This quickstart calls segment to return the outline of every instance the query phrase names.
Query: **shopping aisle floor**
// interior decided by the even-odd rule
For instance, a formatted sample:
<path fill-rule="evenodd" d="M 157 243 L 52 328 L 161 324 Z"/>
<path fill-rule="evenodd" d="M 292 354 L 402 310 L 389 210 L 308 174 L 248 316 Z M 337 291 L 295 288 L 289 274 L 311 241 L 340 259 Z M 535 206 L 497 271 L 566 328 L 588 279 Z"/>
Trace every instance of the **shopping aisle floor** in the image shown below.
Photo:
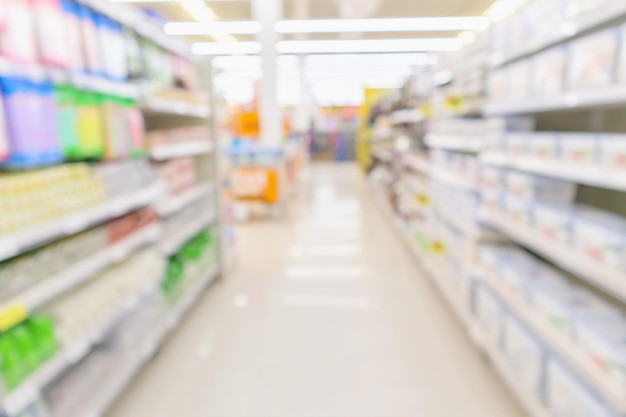
<path fill-rule="evenodd" d="M 520 417 L 524 415 L 497 376 L 467 338 L 464 331 L 375 204 L 366 183 L 354 165 L 314 165 L 285 221 L 253 224 L 240 228 L 237 263 L 227 278 L 212 287 L 112 411 L 108 417 L 290 417 L 309 416 L 342 417 Z"/>

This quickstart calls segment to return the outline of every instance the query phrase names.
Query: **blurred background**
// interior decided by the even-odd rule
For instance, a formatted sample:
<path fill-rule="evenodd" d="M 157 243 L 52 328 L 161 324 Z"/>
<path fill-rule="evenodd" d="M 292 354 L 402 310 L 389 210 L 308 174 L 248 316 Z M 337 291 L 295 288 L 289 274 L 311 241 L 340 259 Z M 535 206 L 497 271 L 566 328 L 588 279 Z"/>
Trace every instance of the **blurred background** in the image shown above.
<path fill-rule="evenodd" d="M 0 417 L 252 417 L 256 416 L 383 417 L 626 417 L 626 0 L 0 0 Z"/>

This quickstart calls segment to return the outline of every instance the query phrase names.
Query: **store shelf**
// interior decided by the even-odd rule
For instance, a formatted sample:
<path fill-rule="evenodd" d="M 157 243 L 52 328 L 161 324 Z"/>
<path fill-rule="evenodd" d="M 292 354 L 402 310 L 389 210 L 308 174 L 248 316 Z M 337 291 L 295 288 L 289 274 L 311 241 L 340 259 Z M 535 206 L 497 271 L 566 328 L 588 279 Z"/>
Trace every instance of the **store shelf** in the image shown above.
<path fill-rule="evenodd" d="M 554 45 L 565 42 L 577 36 L 582 33 L 598 28 L 613 21 L 626 17 L 626 3 L 622 1 L 610 1 L 602 4 L 602 7 L 597 7 L 574 19 L 566 20 L 562 21 L 558 26 L 549 32 L 551 35 L 536 42 L 530 42 L 522 43 L 520 47 L 509 52 L 503 55 L 491 57 L 490 62 L 492 68 L 503 66 L 508 63 L 531 55 L 546 49 Z"/>
<path fill-rule="evenodd" d="M 472 191 L 478 191 L 478 185 L 477 181 L 473 181 L 460 175 L 450 171 L 445 168 L 435 166 L 431 164 L 431 168 L 429 172 L 430 177 L 435 180 L 453 187 L 469 189 L 468 190 Z"/>
<path fill-rule="evenodd" d="M 50 68 L 36 64 L 26 64 L 10 60 L 0 57 L 0 75 L 4 76 L 21 77 L 40 82 L 47 81 L 57 84 L 70 85 L 82 90 L 111 95 L 124 98 L 137 99 L 140 93 L 138 86 L 133 83 L 124 81 L 117 81 L 98 76 L 82 73 L 74 73 L 58 68 Z"/>
<path fill-rule="evenodd" d="M 198 184 L 181 194 L 169 197 L 157 205 L 157 212 L 162 217 L 167 217 L 172 215 L 213 192 L 214 186 L 211 184 Z"/>
<path fill-rule="evenodd" d="M 100 417 L 105 415 L 107 411 L 124 392 L 126 388 L 140 371 L 151 359 L 169 335 L 196 302 L 203 292 L 215 279 L 220 271 L 215 267 L 199 280 L 188 290 L 188 294 L 182 300 L 165 318 L 164 322 L 160 323 L 148 339 L 137 345 L 135 350 L 129 354 L 127 360 L 118 367 L 123 370 L 113 379 L 101 382 L 98 387 L 99 394 L 85 399 L 86 403 L 79 408 L 85 412 L 79 416 Z"/>
<path fill-rule="evenodd" d="M 92 331 L 90 335 L 70 346 L 65 347 L 33 374 L 29 377 L 16 389 L 6 395 L 2 400 L 2 411 L 9 417 L 17 417 L 24 409 L 37 400 L 46 386 L 52 382 L 66 370 L 73 366 L 85 357 L 94 347 L 102 342 L 116 323 L 137 308 L 142 298 L 157 288 L 162 277 L 158 276 L 148 280 L 142 289 L 128 298 L 122 308 L 118 310 L 102 324 Z"/>
<path fill-rule="evenodd" d="M 0 331 L 6 330 L 21 321 L 20 317 L 16 317 L 11 314 L 17 308 L 28 313 L 35 311 L 75 287 L 96 277 L 99 272 L 112 265 L 126 259 L 138 249 L 157 240 L 162 229 L 159 223 L 146 227 L 121 241 L 101 251 L 86 258 L 60 273 L 49 278 L 11 300 L 0 305 Z"/>
<path fill-rule="evenodd" d="M 576 348 L 573 341 L 563 333 L 559 332 L 548 323 L 546 319 L 538 315 L 532 308 L 509 291 L 488 274 L 481 274 L 480 278 L 521 321 L 562 360 L 567 363 L 570 368 L 576 372 L 616 409 L 622 413 L 626 413 L 626 393 L 620 385 L 611 381 L 608 375 L 599 370 L 584 353 Z"/>
<path fill-rule="evenodd" d="M 52 241 L 81 232 L 110 219 L 115 218 L 156 202 L 162 193 L 162 186 L 154 185 L 134 194 L 117 198 L 92 208 L 65 216 L 14 234 L 5 236 L 0 238 L 0 260 L 4 260 L 44 245 Z"/>
<path fill-rule="evenodd" d="M 410 169 L 418 173 L 423 174 L 428 174 L 430 170 L 430 165 L 429 161 L 425 157 L 415 154 L 408 153 L 403 156 L 404 165 Z"/>
<path fill-rule="evenodd" d="M 626 191 L 626 176 L 623 170 L 606 168 L 598 164 L 577 164 L 547 159 L 508 155 L 503 152 L 493 151 L 488 151 L 480 155 L 481 162 L 486 164 L 517 169 L 518 170 L 577 183 L 621 191 Z"/>
<path fill-rule="evenodd" d="M 386 149 L 379 148 L 375 148 L 372 152 L 372 156 L 377 159 L 388 163 L 392 162 L 393 158 L 392 152 L 390 150 Z"/>
<path fill-rule="evenodd" d="M 626 274 L 612 267 L 596 261 L 584 255 L 576 256 L 573 249 L 556 241 L 545 238 L 535 231 L 523 227 L 516 224 L 504 215 L 493 211 L 483 210 L 480 214 L 481 221 L 499 230 L 522 245 L 535 252 L 573 274 L 606 291 L 622 300 L 626 300 Z"/>
<path fill-rule="evenodd" d="M 213 151 L 213 146 L 212 142 L 206 141 L 194 141 L 190 142 L 186 142 L 170 144 L 165 144 L 153 146 L 150 151 L 151 158 L 157 161 L 162 161 L 172 159 L 195 156 L 209 153 Z"/>
<path fill-rule="evenodd" d="M 402 110 L 398 110 L 391 113 L 390 116 L 391 123 L 394 125 L 398 125 L 411 124 L 419 123 L 425 120 L 424 115 L 419 111 L 415 109 L 404 109 Z"/>
<path fill-rule="evenodd" d="M 459 231 L 462 232 L 465 237 L 472 240 L 476 240 L 487 236 L 486 231 L 481 227 L 476 218 L 468 217 L 465 213 L 461 214 L 458 210 L 468 211 L 464 208 L 456 208 L 457 212 L 449 208 L 447 208 L 439 204 L 435 204 L 435 209 L 445 221 Z"/>
<path fill-rule="evenodd" d="M 581 92 L 561 93 L 553 96 L 530 98 L 524 98 L 490 102 L 485 106 L 485 113 L 489 116 L 499 116 L 521 114 L 529 114 L 563 110 L 575 110 L 593 107 L 607 107 L 626 104 L 626 85 L 613 85 L 607 87 Z"/>
<path fill-rule="evenodd" d="M 140 105 L 144 113 L 150 115 L 171 115 L 205 119 L 210 116 L 210 110 L 209 106 L 195 103 L 158 97 L 152 96 L 147 96 Z"/>
<path fill-rule="evenodd" d="M 216 217 L 214 213 L 210 212 L 196 219 L 163 239 L 159 246 L 161 252 L 166 256 L 170 256 L 177 252 L 184 244 L 204 229 L 216 221 Z"/>
<path fill-rule="evenodd" d="M 425 138 L 425 143 L 430 147 L 462 152 L 475 153 L 480 152 L 484 147 L 485 142 L 482 137 L 450 135 L 428 134 Z"/>

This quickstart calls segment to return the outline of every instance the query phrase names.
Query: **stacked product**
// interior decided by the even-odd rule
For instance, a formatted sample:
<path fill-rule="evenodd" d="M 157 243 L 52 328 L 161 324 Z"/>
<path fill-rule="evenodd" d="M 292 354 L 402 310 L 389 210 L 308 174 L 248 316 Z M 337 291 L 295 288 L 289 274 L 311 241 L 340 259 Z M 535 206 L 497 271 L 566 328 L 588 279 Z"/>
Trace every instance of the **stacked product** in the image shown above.
<path fill-rule="evenodd" d="M 125 161 L 117 163 L 99 165 L 93 168 L 84 164 L 73 164 L 29 172 L 3 175 L 0 179 L 0 236 L 26 229 L 103 203 L 118 196 L 128 196 L 143 189 L 153 182 L 153 175 L 148 161 Z"/>
<path fill-rule="evenodd" d="M 58 350 L 58 343 L 55 334 L 55 323 L 46 315 L 37 315 L 5 331 L 0 334 L 0 355 L 2 359 L 0 370 L 4 386 L 9 390 L 15 388 L 25 379 L 34 372 L 44 363 L 55 355 Z"/>
<path fill-rule="evenodd" d="M 487 273 L 505 295 L 513 297 L 544 320 L 547 325 L 583 355 L 589 365 L 595 367 L 609 379 L 622 386 L 626 383 L 626 361 L 622 353 L 626 337 L 626 316 L 613 304 L 584 287 L 575 284 L 565 275 L 515 246 L 491 246 L 483 248 L 482 259 Z M 564 410 L 572 411 L 572 407 L 579 407 L 579 415 L 609 415 L 607 410 L 584 385 L 559 363 L 559 357 L 549 354 L 546 361 L 539 342 L 524 331 L 533 348 L 526 349 L 529 359 L 518 371 L 523 374 L 532 369 L 527 381 L 532 392 L 542 397 L 538 387 L 546 386 L 545 398 L 553 414 L 559 416 L 570 416 Z M 483 294 L 477 297 L 477 310 L 482 311 L 501 310 L 497 302 Z M 508 344 L 518 349 L 525 343 L 518 343 L 518 334 Z M 580 398 L 573 398 L 562 391 L 571 389 L 578 393 Z M 509 333 L 503 333 L 502 338 L 506 349 Z M 511 360 L 511 366 L 517 368 L 518 357 Z M 496 325 L 491 324 L 490 334 L 497 333 Z M 505 321 L 515 321 L 510 317 L 506 316 Z"/>
<path fill-rule="evenodd" d="M 193 158 L 179 158 L 156 164 L 155 168 L 161 181 L 165 183 L 169 191 L 169 195 L 176 195 L 188 190 L 197 183 L 195 162 Z"/>
<path fill-rule="evenodd" d="M 452 152 L 440 149 L 431 149 L 429 152 L 431 163 L 436 167 L 455 174 L 472 183 L 478 183 L 480 172 L 480 164 L 478 159 L 476 156 L 457 152 Z"/>
<path fill-rule="evenodd" d="M 208 143 L 211 137 L 210 128 L 203 126 L 190 126 L 192 127 L 187 127 L 167 129 L 161 129 L 153 130 L 148 133 L 148 139 L 150 147 L 157 147 L 163 145 L 168 145 L 188 143 Z"/>

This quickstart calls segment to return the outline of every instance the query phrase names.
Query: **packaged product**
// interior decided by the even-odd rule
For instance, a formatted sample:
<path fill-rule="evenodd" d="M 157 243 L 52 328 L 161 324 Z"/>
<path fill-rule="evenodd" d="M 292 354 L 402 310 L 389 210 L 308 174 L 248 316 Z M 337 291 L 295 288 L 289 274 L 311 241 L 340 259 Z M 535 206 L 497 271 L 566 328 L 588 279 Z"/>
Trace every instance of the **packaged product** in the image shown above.
<path fill-rule="evenodd" d="M 504 195 L 501 189 L 492 189 L 482 188 L 481 191 L 482 206 L 486 209 L 490 211 L 500 212 L 503 208 Z"/>
<path fill-rule="evenodd" d="M 5 120 L 4 99 L 2 94 L 2 90 L 0 87 L 0 162 L 4 161 L 9 158 L 9 142 L 7 129 L 6 125 Z"/>
<path fill-rule="evenodd" d="M 95 12 L 79 3 L 79 14 L 81 26 L 82 51 L 85 62 L 85 66 L 88 72 L 97 75 L 102 75 L 104 72 L 104 68 L 101 55 L 100 46 L 98 40 L 97 20 L 99 15 Z"/>
<path fill-rule="evenodd" d="M 531 93 L 531 67 L 530 60 L 523 60 L 510 65 L 508 68 L 510 80 L 509 81 L 509 98 L 515 99 L 528 97 Z"/>
<path fill-rule="evenodd" d="M 508 88 L 510 80 L 507 69 L 505 68 L 502 68 L 491 71 L 489 74 L 488 83 L 488 88 L 489 98 L 492 100 L 502 100 L 508 98 Z"/>
<path fill-rule="evenodd" d="M 148 145 L 146 135 L 145 122 L 141 110 L 131 101 L 127 99 L 124 103 L 126 110 L 126 114 L 130 130 L 131 146 L 131 154 L 134 156 L 146 156 Z"/>
<path fill-rule="evenodd" d="M 580 90 L 598 88 L 610 85 L 614 82 L 614 75 L 617 62 L 618 32 L 616 28 L 610 28 L 574 41 L 570 43 L 569 60 L 569 64 L 567 72 L 567 88 L 570 90 Z"/>
<path fill-rule="evenodd" d="M 506 215 L 517 225 L 523 227 L 531 227 L 533 223 L 532 216 L 533 204 L 531 200 L 521 199 L 511 194 L 505 194 L 503 203 Z"/>
<path fill-rule="evenodd" d="M 62 4 L 66 39 L 65 42 L 65 47 L 67 51 L 68 67 L 72 72 L 82 72 L 86 70 L 86 65 L 83 53 L 81 40 L 82 36 L 80 7 L 74 0 L 62 0 Z"/>
<path fill-rule="evenodd" d="M 609 168 L 626 168 L 626 135 L 618 134 L 603 134 L 598 136 L 599 150 L 600 155 L 599 160 L 601 166 Z"/>
<path fill-rule="evenodd" d="M 559 141 L 561 152 L 561 159 L 569 162 L 582 163 L 598 163 L 599 147 L 598 135 L 587 133 L 571 134 L 573 133 L 562 133 L 559 137 Z"/>
<path fill-rule="evenodd" d="M 125 47 L 125 42 L 122 31 L 121 25 L 106 17 L 101 15 L 96 15 L 96 25 L 99 42 L 99 48 L 102 53 L 102 59 L 104 74 L 109 77 L 116 80 L 125 80 L 128 78 L 127 55 Z"/>
<path fill-rule="evenodd" d="M 103 157 L 105 148 L 104 123 L 101 104 L 103 99 L 98 95 L 84 92 L 77 92 L 76 96 L 77 104 L 77 115 L 78 123 L 77 127 L 79 142 L 79 149 L 80 157 L 84 159 L 100 159 Z"/>
<path fill-rule="evenodd" d="M 517 132 L 511 132 L 506 134 L 505 139 L 506 149 L 508 154 L 515 156 L 523 156 L 528 154 L 528 149 L 531 133 Z"/>
<path fill-rule="evenodd" d="M 547 368 L 546 383 L 546 401 L 552 417 L 612 417 L 612 413 L 602 404 L 590 390 L 586 387 L 568 370 L 559 362 L 555 359 L 551 359 L 548 364 Z"/>
<path fill-rule="evenodd" d="M 4 0 L 2 6 L 5 16 L 5 25 L 0 35 L 0 55 L 4 55 L 13 59 L 29 63 L 34 63 L 38 60 L 36 36 L 35 31 L 35 18 L 32 12 L 30 0 Z"/>
<path fill-rule="evenodd" d="M 507 190 L 511 195 L 521 200 L 547 202 L 557 204 L 571 204 L 574 200 L 576 193 L 576 184 L 549 178 L 540 177 L 515 171 L 507 171 L 505 178 Z"/>
<path fill-rule="evenodd" d="M 496 190 L 504 188 L 504 173 L 502 169 L 493 166 L 483 165 L 480 169 L 480 173 L 481 187 L 485 189 L 494 189 Z"/>
<path fill-rule="evenodd" d="M 588 321 L 582 320 L 576 323 L 575 335 L 577 346 L 589 357 L 589 362 L 596 366 L 599 370 L 606 373 L 609 377 L 622 386 L 626 386 L 626 318 L 622 317 L 618 319 L 601 321 L 593 320 Z"/>
<path fill-rule="evenodd" d="M 535 203 L 533 210 L 534 227 L 542 236 L 568 246 L 571 244 L 573 213 L 573 209 L 571 205 L 564 205 L 544 203 Z"/>
<path fill-rule="evenodd" d="M 544 353 L 540 343 L 515 319 L 508 315 L 505 320 L 504 333 L 504 341 L 503 345 L 505 354 L 511 367 L 515 371 L 516 379 L 519 382 L 534 395 L 538 396 L 541 382 L 543 377 L 544 363 Z"/>
<path fill-rule="evenodd" d="M 588 206 L 577 206 L 574 216 L 572 228 L 572 240 L 575 249 L 593 259 L 604 264 L 609 265 L 622 271 L 626 271 L 626 219 L 621 216 L 602 210 Z"/>
<path fill-rule="evenodd" d="M 534 133 L 528 137 L 528 154 L 533 157 L 544 159 L 555 159 L 560 155 L 558 135 L 559 134 L 550 132 L 542 132 L 540 133 Z"/>
<path fill-rule="evenodd" d="M 57 111 L 58 131 L 62 149 L 64 154 L 67 159 L 78 159 L 81 157 L 79 140 L 77 128 L 78 126 L 76 100 L 77 91 L 71 87 L 61 86 L 56 88 L 56 101 Z"/>
<path fill-rule="evenodd" d="M 62 159 L 62 153 L 58 130 L 55 98 L 53 85 L 49 83 L 41 83 L 36 86 L 37 91 L 39 106 L 38 125 L 40 129 L 42 144 L 42 158 L 39 163 L 48 164 L 60 162 Z"/>
<path fill-rule="evenodd" d="M 111 159 L 127 157 L 130 153 L 131 139 L 130 134 L 130 130 L 125 109 L 121 100 L 111 96 L 103 96 L 102 103 L 102 114 L 104 122 L 105 132 L 105 159 Z"/>
<path fill-rule="evenodd" d="M 558 93 L 563 91 L 565 86 L 565 74 L 567 59 L 566 46 L 559 46 L 539 54 L 532 58 L 532 95 L 538 97 Z"/>
<path fill-rule="evenodd" d="M 66 68 L 69 66 L 69 59 L 67 45 L 67 35 L 66 31 L 65 18 L 60 0 L 32 0 L 32 4 L 36 15 L 36 25 L 40 59 L 44 64 Z"/>
<path fill-rule="evenodd" d="M 626 83 L 626 42 L 623 41 L 626 39 L 626 23 L 619 28 L 619 35 L 621 40 L 619 53 L 618 60 L 618 82 L 624 84 L 622 83 Z"/>
<path fill-rule="evenodd" d="M 124 27 L 123 30 L 124 42 L 127 54 L 127 58 L 128 75 L 130 79 L 140 79 L 144 73 L 142 56 L 137 34 L 131 28 Z"/>
<path fill-rule="evenodd" d="M 618 319 L 622 316 L 620 311 L 608 302 L 584 289 L 572 286 L 558 284 L 556 280 L 552 285 L 534 285 L 528 287 L 528 296 L 529 304 L 555 328 L 569 337 L 574 338 L 576 333 L 575 328 L 576 323 L 580 321 L 598 322 Z"/>
<path fill-rule="evenodd" d="M 518 296 L 523 296 L 526 284 L 532 277 L 536 275 L 539 267 L 537 259 L 522 251 L 512 256 L 500 253 L 496 264 L 497 268 L 496 273 L 506 287 L 510 290 L 511 294 Z"/>

